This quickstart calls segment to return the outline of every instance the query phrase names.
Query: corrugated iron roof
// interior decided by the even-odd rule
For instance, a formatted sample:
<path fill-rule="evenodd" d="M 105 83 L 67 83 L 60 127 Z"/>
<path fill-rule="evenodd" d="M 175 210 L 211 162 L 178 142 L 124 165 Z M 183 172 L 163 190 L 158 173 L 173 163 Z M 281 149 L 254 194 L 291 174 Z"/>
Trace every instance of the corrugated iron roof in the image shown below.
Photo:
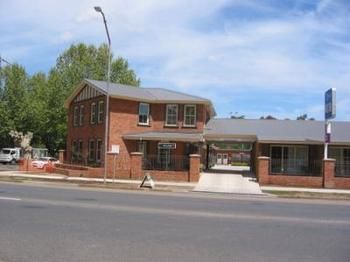
<path fill-rule="evenodd" d="M 314 143 L 323 143 L 324 139 L 325 121 L 299 120 L 260 120 L 238 119 L 211 119 L 207 124 L 204 130 L 204 137 L 208 140 L 218 138 L 225 138 L 233 140 L 235 138 L 249 137 L 253 140 L 257 140 L 263 142 L 291 142 Z M 350 122 L 332 121 L 332 128 L 331 143 L 347 144 L 346 143 L 350 144 Z"/>

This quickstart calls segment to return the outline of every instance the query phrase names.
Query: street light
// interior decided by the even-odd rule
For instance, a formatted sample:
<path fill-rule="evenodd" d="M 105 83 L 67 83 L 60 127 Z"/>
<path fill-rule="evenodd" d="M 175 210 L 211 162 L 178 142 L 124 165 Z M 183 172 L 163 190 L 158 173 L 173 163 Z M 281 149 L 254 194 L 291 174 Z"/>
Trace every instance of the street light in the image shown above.
<path fill-rule="evenodd" d="M 8 61 L 1 57 L 1 54 L 0 57 L 0 90 L 2 87 L 2 76 L 3 78 L 2 73 L 2 62 L 6 63 L 8 66 L 12 66 L 12 64 L 8 62 Z"/>
<path fill-rule="evenodd" d="M 104 158 L 105 162 L 104 175 L 104 184 L 105 182 L 106 184 L 108 160 L 107 162 L 108 153 L 107 155 L 108 149 L 108 145 L 109 125 L 109 91 L 110 79 L 111 59 L 111 42 L 106 19 L 101 7 L 97 6 L 94 7 L 94 8 L 96 12 L 97 12 L 101 13 L 105 27 L 106 32 L 108 41 L 108 65 L 107 78 L 106 99 L 105 128 L 105 148 L 104 146 L 105 151 Z"/>

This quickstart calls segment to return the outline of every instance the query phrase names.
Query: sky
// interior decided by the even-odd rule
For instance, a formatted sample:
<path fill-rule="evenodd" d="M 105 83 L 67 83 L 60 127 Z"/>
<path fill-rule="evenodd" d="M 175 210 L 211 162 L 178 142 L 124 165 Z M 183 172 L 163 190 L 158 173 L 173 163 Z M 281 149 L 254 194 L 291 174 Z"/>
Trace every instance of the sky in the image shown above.
<path fill-rule="evenodd" d="M 128 59 L 130 66 L 141 80 L 141 87 L 161 87 L 208 98 L 213 102 L 218 117 L 226 117 L 243 115 L 247 118 L 257 118 L 268 115 L 283 119 L 295 119 L 298 115 L 306 114 L 319 120 L 324 120 L 324 92 L 330 88 L 337 88 L 337 120 L 350 120 L 350 0 L 142 0 L 69 1 L 31 0 L 0 0 L 0 55 L 10 62 L 23 65 L 30 75 L 40 71 L 47 72 L 53 67 L 59 54 L 73 44 L 81 42 L 98 45 L 107 41 L 101 15 L 93 10 L 93 6 L 101 6 L 106 16 L 111 37 L 113 54 Z"/>

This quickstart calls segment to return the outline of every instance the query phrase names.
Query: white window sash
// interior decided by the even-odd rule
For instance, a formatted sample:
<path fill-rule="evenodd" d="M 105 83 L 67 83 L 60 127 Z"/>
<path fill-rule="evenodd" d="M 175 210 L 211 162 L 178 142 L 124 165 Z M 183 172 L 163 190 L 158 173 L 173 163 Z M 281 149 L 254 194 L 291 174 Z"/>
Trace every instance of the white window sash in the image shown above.
<path fill-rule="evenodd" d="M 166 107 L 166 126 L 177 126 L 178 118 L 178 105 L 176 104 L 167 104 Z M 169 118 L 170 116 L 173 117 L 174 115 L 169 115 L 169 110 L 171 107 L 175 107 L 175 119 L 175 123 L 169 123 Z"/>
<path fill-rule="evenodd" d="M 149 123 L 149 114 L 150 116 L 149 112 L 150 112 L 149 108 L 150 108 L 149 104 L 145 103 L 140 103 L 139 106 L 139 121 L 138 121 L 140 125 L 148 125 Z M 146 116 L 147 120 L 146 122 L 141 122 L 140 119 L 142 116 Z M 147 112 L 142 112 L 142 107 L 147 109 Z"/>
<path fill-rule="evenodd" d="M 196 126 L 196 119 L 197 121 L 196 116 L 196 105 L 185 105 L 184 108 L 184 123 L 183 125 L 187 127 L 192 127 Z M 187 109 L 189 108 L 194 108 L 194 112 L 193 115 L 187 114 Z M 191 123 L 187 123 L 186 121 L 188 117 L 192 119 L 193 117 L 193 124 Z"/>

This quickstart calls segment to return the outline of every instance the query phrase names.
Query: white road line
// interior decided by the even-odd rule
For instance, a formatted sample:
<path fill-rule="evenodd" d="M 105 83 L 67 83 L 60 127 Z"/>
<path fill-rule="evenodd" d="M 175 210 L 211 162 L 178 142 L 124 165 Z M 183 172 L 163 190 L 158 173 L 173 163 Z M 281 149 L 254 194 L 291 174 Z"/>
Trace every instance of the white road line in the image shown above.
<path fill-rule="evenodd" d="M 15 201 L 19 201 L 22 199 L 18 198 L 4 197 L 0 197 L 0 200 L 6 200 Z"/>

